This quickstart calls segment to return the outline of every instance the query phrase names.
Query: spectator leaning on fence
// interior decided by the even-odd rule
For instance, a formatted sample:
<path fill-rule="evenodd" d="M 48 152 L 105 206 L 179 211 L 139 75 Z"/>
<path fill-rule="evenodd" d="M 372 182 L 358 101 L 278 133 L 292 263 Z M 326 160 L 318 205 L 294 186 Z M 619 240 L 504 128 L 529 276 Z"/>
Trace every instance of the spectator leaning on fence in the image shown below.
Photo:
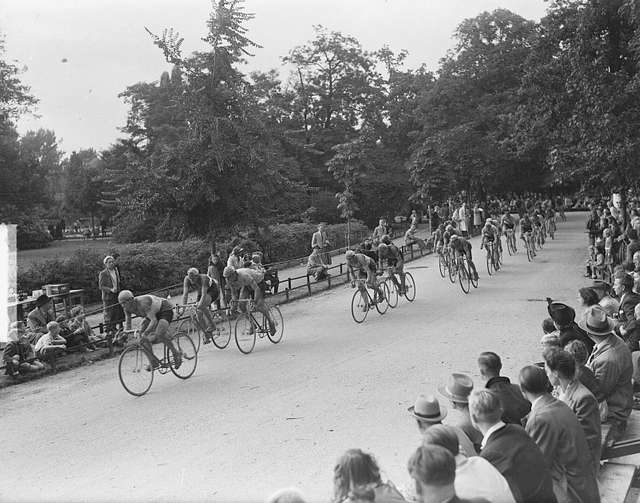
<path fill-rule="evenodd" d="M 116 329 L 118 323 L 121 327 L 124 320 L 124 314 L 121 307 L 118 302 L 118 295 L 122 288 L 120 274 L 114 257 L 110 255 L 105 257 L 103 261 L 105 268 L 99 274 L 98 281 L 98 285 L 102 295 L 103 308 L 104 312 L 104 322 L 108 337 L 112 336 Z"/>
<path fill-rule="evenodd" d="M 312 252 L 309 256 L 307 264 L 307 275 L 313 276 L 316 281 L 319 281 L 326 278 L 327 274 L 327 266 L 324 264 L 320 253 L 320 249 L 318 245 L 314 245 Z"/>

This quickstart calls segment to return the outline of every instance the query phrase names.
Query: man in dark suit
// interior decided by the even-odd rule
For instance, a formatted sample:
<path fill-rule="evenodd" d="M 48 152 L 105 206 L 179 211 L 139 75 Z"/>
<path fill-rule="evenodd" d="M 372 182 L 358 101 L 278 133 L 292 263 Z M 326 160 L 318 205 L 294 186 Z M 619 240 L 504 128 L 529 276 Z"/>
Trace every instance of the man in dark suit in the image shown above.
<path fill-rule="evenodd" d="M 104 314 L 104 322 L 108 337 L 111 337 L 116 328 L 116 324 L 122 325 L 124 318 L 124 314 L 121 307 L 118 302 L 118 294 L 122 289 L 120 273 L 113 256 L 106 256 L 103 261 L 105 268 L 99 274 L 98 285 L 102 295 Z"/>
<path fill-rule="evenodd" d="M 541 450 L 551 474 L 554 492 L 558 500 L 579 503 L 599 503 L 600 500 L 594 467 L 585 435 L 575 415 L 567 405 L 553 397 L 550 393 L 552 389 L 544 369 L 534 365 L 530 365 L 523 368 L 520 373 L 520 386 L 525 396 L 533 405 L 524 428 Z"/>
<path fill-rule="evenodd" d="M 625 341 L 635 327 L 635 321 L 634 310 L 636 305 L 640 303 L 640 296 L 632 291 L 634 286 L 634 281 L 632 276 L 624 272 L 620 272 L 616 277 L 614 281 L 613 290 L 620 300 L 620 306 L 616 317 L 619 322 L 616 331 Z"/>
<path fill-rule="evenodd" d="M 539 448 L 522 427 L 514 424 L 506 424 L 501 420 L 502 408 L 498 396 L 490 390 L 476 390 L 470 395 L 469 405 L 472 424 L 484 434 L 480 455 L 494 465 L 506 479 L 510 486 L 517 503 L 558 503 L 553 491 L 552 479 L 543 455 Z"/>
<path fill-rule="evenodd" d="M 620 439 L 624 434 L 633 403 L 633 390 L 632 383 L 633 367 L 631 353 L 625 342 L 613 333 L 615 323 L 600 306 L 593 306 L 588 309 L 580 323 L 581 328 L 586 331 L 596 344 L 586 364 L 593 372 L 599 384 L 599 388 L 596 397 L 601 407 L 601 417 L 606 417 L 606 421 L 612 425 L 607 440 L 608 444 Z"/>
<path fill-rule="evenodd" d="M 408 464 L 408 470 L 416 485 L 417 501 L 421 503 L 489 503 L 485 498 L 461 499 L 456 495 L 454 485 L 456 473 L 456 464 L 454 456 L 444 447 L 432 444 L 421 445 L 410 458 Z"/>
<path fill-rule="evenodd" d="M 478 364 L 482 378 L 486 380 L 485 387 L 493 392 L 499 397 L 503 412 L 502 419 L 505 423 L 522 424 L 522 420 L 529 412 L 531 408 L 530 404 L 524 397 L 518 385 L 511 383 L 508 377 L 502 376 L 500 374 L 502 366 L 500 357 L 496 353 L 490 352 L 482 352 L 478 359 Z"/>

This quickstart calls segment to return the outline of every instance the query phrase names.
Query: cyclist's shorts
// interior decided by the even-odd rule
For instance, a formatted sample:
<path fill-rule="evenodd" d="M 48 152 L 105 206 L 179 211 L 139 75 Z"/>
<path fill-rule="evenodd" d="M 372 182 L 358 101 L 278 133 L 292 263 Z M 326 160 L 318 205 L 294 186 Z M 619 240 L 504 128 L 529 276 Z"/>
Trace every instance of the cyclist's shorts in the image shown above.
<path fill-rule="evenodd" d="M 155 314 L 158 321 L 163 320 L 165 320 L 170 323 L 173 319 L 174 314 L 172 309 L 166 310 L 168 309 L 164 309 L 164 304 L 163 306 L 163 310 L 162 310 Z"/>
<path fill-rule="evenodd" d="M 217 300 L 219 297 L 219 290 L 218 285 L 214 282 L 212 280 L 212 285 L 208 288 L 207 293 L 211 298 L 212 302 Z"/>

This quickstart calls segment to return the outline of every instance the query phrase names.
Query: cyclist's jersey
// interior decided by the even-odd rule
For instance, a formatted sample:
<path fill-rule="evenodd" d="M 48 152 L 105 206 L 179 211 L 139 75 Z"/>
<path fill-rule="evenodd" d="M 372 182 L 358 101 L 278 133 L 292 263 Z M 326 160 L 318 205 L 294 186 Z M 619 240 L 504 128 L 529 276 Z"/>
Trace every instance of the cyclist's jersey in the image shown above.
<path fill-rule="evenodd" d="M 204 274 L 200 274 L 193 280 L 188 276 L 185 277 L 184 284 L 184 288 L 188 291 L 197 290 L 197 301 L 201 299 L 203 285 L 205 286 L 207 294 L 214 300 L 218 299 L 219 294 L 219 290 L 217 284 L 208 276 Z"/>
<path fill-rule="evenodd" d="M 555 210 L 552 208 L 550 208 L 546 210 L 546 215 L 545 215 L 547 219 L 551 219 L 555 218 Z"/>
<path fill-rule="evenodd" d="M 443 240 L 443 236 L 444 232 L 442 230 L 438 229 L 437 229 L 432 233 L 433 239 L 434 237 L 434 242 L 436 245 L 440 244 Z"/>
<path fill-rule="evenodd" d="M 393 244 L 389 244 L 391 245 L 387 245 L 388 253 L 384 260 L 381 257 L 381 262 L 386 259 L 388 266 L 395 267 L 402 267 L 404 263 L 404 258 L 402 253 L 398 247 Z"/>
<path fill-rule="evenodd" d="M 482 239 L 486 241 L 491 241 L 491 242 L 495 240 L 498 234 L 498 230 L 497 229 L 494 225 L 490 225 L 489 227 L 485 226 L 482 230 Z"/>
<path fill-rule="evenodd" d="M 264 275 L 254 270 L 247 268 L 241 268 L 236 270 L 237 275 L 234 281 L 227 277 L 227 283 L 231 289 L 232 297 L 236 300 L 239 290 L 246 290 L 248 288 L 252 290 L 256 293 L 260 290 L 257 284 L 263 279 Z"/>
<path fill-rule="evenodd" d="M 510 229 L 514 229 L 515 225 L 515 222 L 513 218 L 510 214 L 508 215 L 505 214 L 502 218 L 502 225 L 505 230 Z"/>
<path fill-rule="evenodd" d="M 533 229 L 532 228 L 532 224 L 531 220 L 521 220 L 520 224 L 521 228 L 521 233 L 523 234 L 527 233 L 531 233 Z"/>
<path fill-rule="evenodd" d="M 452 251 L 466 254 L 471 251 L 472 246 L 470 242 L 468 242 L 465 238 L 459 237 L 458 239 L 454 240 L 449 243 L 449 247 Z"/>
<path fill-rule="evenodd" d="M 367 270 L 373 271 L 375 273 L 377 270 L 377 266 L 375 260 L 368 256 L 361 253 L 356 253 L 351 261 L 347 261 L 347 263 L 354 271 L 358 271 L 367 272 Z"/>
<path fill-rule="evenodd" d="M 449 244 L 451 236 L 454 235 L 460 235 L 456 232 L 455 228 L 454 230 L 449 232 L 447 231 L 446 230 L 443 234 L 443 242 L 446 247 Z"/>
<path fill-rule="evenodd" d="M 542 226 L 542 221 L 539 215 L 539 214 L 536 213 L 533 217 L 532 220 L 533 225 L 540 227 Z"/>

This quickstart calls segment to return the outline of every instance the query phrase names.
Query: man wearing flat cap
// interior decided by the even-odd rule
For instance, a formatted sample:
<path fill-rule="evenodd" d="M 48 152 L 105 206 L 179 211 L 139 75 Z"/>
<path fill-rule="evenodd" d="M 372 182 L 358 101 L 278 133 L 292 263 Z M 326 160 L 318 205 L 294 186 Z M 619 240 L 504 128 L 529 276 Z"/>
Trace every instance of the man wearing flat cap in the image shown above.
<path fill-rule="evenodd" d="M 575 310 L 568 305 L 558 302 L 554 302 L 549 298 L 547 298 L 548 306 L 548 313 L 555 325 L 558 331 L 560 346 L 563 347 L 573 340 L 580 340 L 586 345 L 589 352 L 593 349 L 594 343 L 587 335 L 585 331 L 580 328 L 575 322 Z"/>
<path fill-rule="evenodd" d="M 600 306 L 592 306 L 586 312 L 579 324 L 582 329 L 586 331 L 595 344 L 594 348 L 587 362 L 587 366 L 592 370 L 599 384 L 599 389 L 595 395 L 601 409 L 601 419 L 611 425 L 608 443 L 619 440 L 624 433 L 633 403 L 633 391 L 632 382 L 633 368 L 631 352 L 623 340 L 613 333 L 615 323 Z"/>
<path fill-rule="evenodd" d="M 122 289 L 120 273 L 113 256 L 107 255 L 103 261 L 105 268 L 99 274 L 99 286 L 102 296 L 104 315 L 104 322 L 108 338 L 115 332 L 116 324 L 122 324 L 124 320 L 124 314 L 118 300 L 118 294 Z"/>

